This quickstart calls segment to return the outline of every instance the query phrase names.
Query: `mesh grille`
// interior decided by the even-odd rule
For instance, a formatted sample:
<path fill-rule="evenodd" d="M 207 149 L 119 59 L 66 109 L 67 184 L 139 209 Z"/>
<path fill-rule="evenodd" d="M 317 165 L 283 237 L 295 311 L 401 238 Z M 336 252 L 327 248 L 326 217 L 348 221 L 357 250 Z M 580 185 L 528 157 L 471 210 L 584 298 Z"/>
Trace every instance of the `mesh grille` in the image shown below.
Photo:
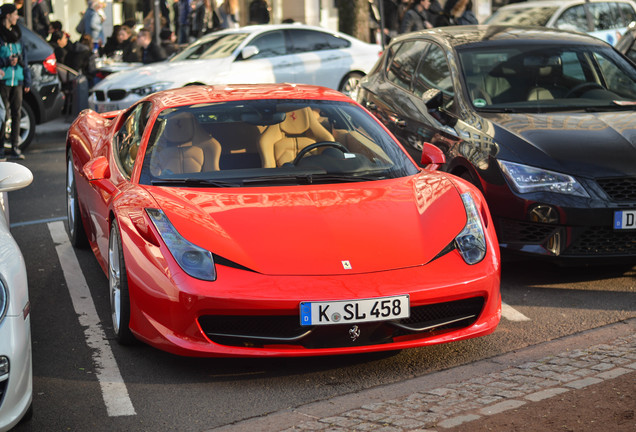
<path fill-rule="evenodd" d="M 233 346 L 260 346 L 267 344 L 303 346 L 307 348 L 322 348 L 379 344 L 393 342 L 394 337 L 416 333 L 396 327 L 389 322 L 358 323 L 361 333 L 361 337 L 352 342 L 349 331 L 353 324 L 343 324 L 307 327 L 300 326 L 300 315 L 286 316 L 229 316 L 207 315 L 199 318 L 199 324 L 208 337 L 215 343 Z M 482 310 L 485 301 L 484 297 L 478 297 L 456 301 L 415 307 L 411 307 L 411 317 L 397 322 L 415 328 L 421 328 L 441 322 L 472 315 L 473 317 L 435 328 L 436 331 L 454 328 L 467 327 L 476 321 Z M 312 333 L 295 341 L 274 341 L 273 338 L 290 338 L 299 336 L 309 331 Z"/>
<path fill-rule="evenodd" d="M 499 219 L 499 230 L 498 234 L 501 243 L 515 243 L 538 244 L 543 244 L 555 231 L 558 227 L 553 225 L 504 219 Z"/>
<path fill-rule="evenodd" d="M 626 230 L 624 231 L 616 230 L 606 227 L 591 227 L 578 237 L 574 243 L 565 251 L 564 255 L 605 255 L 609 256 L 628 255 L 636 255 L 636 230 Z"/>
<path fill-rule="evenodd" d="M 618 178 L 598 179 L 597 182 L 600 186 L 610 198 L 612 201 L 619 202 L 636 202 L 636 177 L 627 177 L 623 178 Z"/>

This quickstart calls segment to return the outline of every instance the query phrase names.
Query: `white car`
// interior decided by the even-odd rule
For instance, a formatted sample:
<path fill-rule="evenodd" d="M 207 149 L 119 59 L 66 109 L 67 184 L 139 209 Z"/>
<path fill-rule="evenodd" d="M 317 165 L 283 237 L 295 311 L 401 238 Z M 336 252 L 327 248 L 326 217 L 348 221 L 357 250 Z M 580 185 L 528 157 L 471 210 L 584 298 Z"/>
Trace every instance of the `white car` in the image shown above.
<path fill-rule="evenodd" d="M 216 32 L 203 37 L 166 62 L 156 63 L 110 75 L 93 87 L 89 96 L 89 107 L 98 112 L 112 111 L 126 108 L 148 94 L 162 90 L 200 84 L 297 83 L 318 85 L 331 88 L 349 94 L 355 90 L 359 81 L 372 67 L 378 59 L 381 51 L 381 46 L 363 42 L 348 35 L 317 27 L 295 24 L 253 26 Z"/>
<path fill-rule="evenodd" d="M 22 418 L 30 416 L 32 397 L 32 369 L 30 315 L 30 307 L 25 263 L 20 250 L 9 230 L 7 192 L 25 187 L 30 184 L 33 178 L 29 169 L 19 164 L 8 162 L 0 162 L 0 431 L 6 431 L 15 426 Z"/>
<path fill-rule="evenodd" d="M 531 26 L 540 26 L 587 33 L 614 45 L 626 31 L 629 24 L 636 19 L 636 3 L 630 0 L 543 0 L 509 4 L 500 8 L 486 20 L 484 24 Z"/>

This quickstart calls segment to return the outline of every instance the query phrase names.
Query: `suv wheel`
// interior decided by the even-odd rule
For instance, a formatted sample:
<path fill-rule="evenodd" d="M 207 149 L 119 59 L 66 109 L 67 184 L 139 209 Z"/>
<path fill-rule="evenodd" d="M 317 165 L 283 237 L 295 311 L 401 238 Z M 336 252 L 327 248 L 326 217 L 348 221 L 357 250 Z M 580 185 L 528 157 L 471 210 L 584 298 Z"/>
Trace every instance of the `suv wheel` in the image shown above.
<path fill-rule="evenodd" d="M 19 147 L 23 152 L 31 143 L 35 134 L 36 124 L 34 112 L 27 102 L 23 102 L 21 111 L 21 115 L 19 141 Z M 7 122 L 5 134 L 5 149 L 11 149 L 10 137 L 12 125 L 10 118 Z"/>

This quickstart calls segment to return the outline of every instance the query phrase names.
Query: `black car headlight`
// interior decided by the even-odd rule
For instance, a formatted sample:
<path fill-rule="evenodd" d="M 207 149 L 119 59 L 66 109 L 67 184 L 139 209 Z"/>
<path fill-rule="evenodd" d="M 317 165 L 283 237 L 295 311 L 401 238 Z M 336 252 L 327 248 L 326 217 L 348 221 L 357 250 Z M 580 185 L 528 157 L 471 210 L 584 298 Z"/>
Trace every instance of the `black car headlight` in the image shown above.
<path fill-rule="evenodd" d="M 150 218 L 170 252 L 182 269 L 189 275 L 195 278 L 208 281 L 216 281 L 216 271 L 213 256 L 211 252 L 196 245 L 190 242 L 180 235 L 162 210 L 146 208 L 146 212 Z"/>
<path fill-rule="evenodd" d="M 589 195 L 578 181 L 569 175 L 517 163 L 500 160 L 498 160 L 501 169 L 510 185 L 519 193 L 541 192 L 541 191 L 558 193 L 584 197 L 589 197 Z"/>
<path fill-rule="evenodd" d="M 471 265 L 479 262 L 485 257 L 486 251 L 486 240 L 482 222 L 474 200 L 469 192 L 464 192 L 461 196 L 467 215 L 467 222 L 463 230 L 455 239 L 456 246 L 462 257 L 466 263 Z"/>

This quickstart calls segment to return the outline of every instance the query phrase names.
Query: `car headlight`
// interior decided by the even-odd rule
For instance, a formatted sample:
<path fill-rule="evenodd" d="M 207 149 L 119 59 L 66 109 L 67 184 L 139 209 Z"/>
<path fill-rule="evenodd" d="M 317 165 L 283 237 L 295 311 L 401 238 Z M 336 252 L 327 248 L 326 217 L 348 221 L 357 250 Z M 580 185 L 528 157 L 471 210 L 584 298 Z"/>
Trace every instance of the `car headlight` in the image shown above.
<path fill-rule="evenodd" d="M 466 263 L 471 265 L 479 262 L 485 257 L 486 251 L 486 241 L 482 223 L 476 204 L 469 192 L 460 194 L 467 214 L 467 222 L 463 230 L 455 239 L 456 246 L 462 257 Z"/>
<path fill-rule="evenodd" d="M 0 324 L 3 321 L 5 316 L 8 309 L 8 302 L 9 302 L 7 289 L 6 288 L 3 282 L 0 279 Z"/>
<path fill-rule="evenodd" d="M 196 278 L 208 281 L 212 281 L 216 280 L 216 271 L 213 256 L 211 252 L 193 244 L 181 236 L 169 220 L 162 210 L 146 208 L 146 211 L 169 250 L 181 268 L 189 275 Z"/>
<path fill-rule="evenodd" d="M 525 193 L 545 191 L 584 197 L 589 197 L 589 195 L 578 181 L 569 175 L 525 165 L 506 161 L 497 160 L 506 178 L 516 191 L 520 193 Z"/>
<path fill-rule="evenodd" d="M 169 82 L 157 82 L 159 83 L 154 83 L 144 86 L 136 88 L 130 90 L 130 93 L 138 95 L 142 97 L 153 93 L 167 89 L 173 84 Z"/>

